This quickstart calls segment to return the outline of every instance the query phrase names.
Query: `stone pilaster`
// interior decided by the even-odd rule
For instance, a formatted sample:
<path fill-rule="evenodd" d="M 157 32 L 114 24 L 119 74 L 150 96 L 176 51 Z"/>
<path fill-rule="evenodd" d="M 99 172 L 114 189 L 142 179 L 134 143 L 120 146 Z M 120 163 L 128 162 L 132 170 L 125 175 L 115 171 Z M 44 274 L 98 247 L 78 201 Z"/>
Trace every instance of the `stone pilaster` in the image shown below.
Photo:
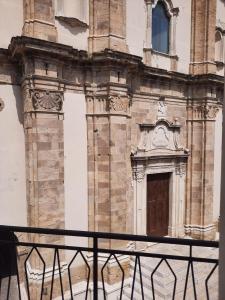
<path fill-rule="evenodd" d="M 216 72 L 215 55 L 215 39 L 216 17 L 216 0 L 192 0 L 192 28 L 191 51 L 191 55 L 190 72 L 193 74 L 199 74 L 214 73 Z"/>
<path fill-rule="evenodd" d="M 30 88 L 26 85 L 23 86 L 24 106 L 24 125 L 26 145 L 27 189 L 28 213 L 28 225 L 34 227 L 64 228 L 64 192 L 63 143 L 63 115 L 62 111 L 63 95 L 60 91 L 43 90 L 34 88 Z"/>
<path fill-rule="evenodd" d="M 112 232 L 127 232 L 128 187 L 129 181 L 131 184 L 131 178 L 129 177 L 130 149 L 129 117 L 130 101 L 129 97 L 125 94 L 107 94 L 95 96 L 87 96 L 87 111 L 88 133 L 88 158 L 89 190 L 89 230 Z M 112 242 L 109 242 L 108 246 L 112 246 Z"/>
<path fill-rule="evenodd" d="M 23 35 L 27 36 L 46 40 L 56 42 L 57 40 L 57 33 L 55 25 L 54 0 L 24 0 L 24 18 Z"/>
<path fill-rule="evenodd" d="M 188 106 L 188 118 L 187 122 L 188 130 L 188 138 L 187 142 L 191 155 L 188 161 L 187 197 L 186 216 L 186 226 L 185 224 L 186 233 L 189 234 L 195 238 L 206 239 L 215 239 L 215 227 L 213 221 L 213 196 L 214 174 L 214 148 L 215 126 L 215 120 L 218 108 L 214 103 L 201 102 L 199 103 L 193 103 Z"/>
<path fill-rule="evenodd" d="M 106 48 L 125 52 L 127 51 L 126 40 L 126 0 L 90 0 L 90 5 L 89 9 L 90 21 L 89 47 L 89 52 L 96 52 L 104 50 Z"/>

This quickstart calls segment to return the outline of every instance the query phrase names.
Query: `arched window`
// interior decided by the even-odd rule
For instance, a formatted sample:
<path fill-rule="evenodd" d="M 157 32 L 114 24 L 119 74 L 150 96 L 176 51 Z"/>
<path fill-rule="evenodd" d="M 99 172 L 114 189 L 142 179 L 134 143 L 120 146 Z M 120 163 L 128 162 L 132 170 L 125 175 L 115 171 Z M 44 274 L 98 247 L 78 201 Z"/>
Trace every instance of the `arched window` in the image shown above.
<path fill-rule="evenodd" d="M 155 8 L 153 8 L 152 15 L 152 46 L 154 50 L 164 53 L 169 53 L 169 37 L 170 19 L 168 15 L 167 14 L 166 8 L 163 2 L 159 0 Z"/>

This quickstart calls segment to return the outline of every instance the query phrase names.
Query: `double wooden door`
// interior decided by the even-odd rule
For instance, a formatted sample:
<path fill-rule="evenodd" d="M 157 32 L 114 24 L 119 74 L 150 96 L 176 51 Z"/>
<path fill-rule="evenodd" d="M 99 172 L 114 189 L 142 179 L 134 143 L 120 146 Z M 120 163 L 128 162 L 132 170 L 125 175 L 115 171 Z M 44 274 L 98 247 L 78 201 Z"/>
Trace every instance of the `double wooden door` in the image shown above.
<path fill-rule="evenodd" d="M 163 236 L 168 235 L 169 215 L 169 185 L 170 173 L 162 173 L 158 174 L 151 174 L 147 175 L 147 235 L 159 236 Z"/>

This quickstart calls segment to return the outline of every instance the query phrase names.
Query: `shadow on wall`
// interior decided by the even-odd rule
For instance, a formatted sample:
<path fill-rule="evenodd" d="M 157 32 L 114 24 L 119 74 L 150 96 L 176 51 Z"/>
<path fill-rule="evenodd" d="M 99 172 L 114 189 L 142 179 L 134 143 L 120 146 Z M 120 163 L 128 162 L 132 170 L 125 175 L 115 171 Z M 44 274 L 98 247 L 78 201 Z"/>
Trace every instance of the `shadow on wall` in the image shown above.
<path fill-rule="evenodd" d="M 16 103 L 16 107 L 18 119 L 21 125 L 22 124 L 24 123 L 23 114 L 23 101 L 22 94 L 20 86 L 16 85 L 12 85 L 13 93 L 14 94 Z"/>
<path fill-rule="evenodd" d="M 65 18 L 69 20 L 67 20 L 65 20 L 57 18 L 61 26 L 62 26 L 69 31 L 72 35 L 76 35 L 80 34 L 85 33 L 88 27 L 85 23 L 81 22 L 77 19 L 74 18 Z M 68 23 L 71 23 L 71 26 L 70 24 Z M 74 22 L 74 25 L 72 25 L 73 24 Z M 68 19 L 72 19 L 70 20 Z M 81 25 L 82 24 L 84 25 Z"/>

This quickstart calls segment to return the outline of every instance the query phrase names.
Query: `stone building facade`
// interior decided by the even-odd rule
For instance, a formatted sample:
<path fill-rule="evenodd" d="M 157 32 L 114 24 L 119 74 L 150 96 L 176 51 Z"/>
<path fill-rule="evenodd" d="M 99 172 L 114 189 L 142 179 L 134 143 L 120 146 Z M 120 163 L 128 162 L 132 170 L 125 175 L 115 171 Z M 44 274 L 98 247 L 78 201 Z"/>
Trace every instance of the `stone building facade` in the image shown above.
<path fill-rule="evenodd" d="M 163 227 L 163 234 L 181 238 L 186 234 L 195 238 L 214 239 L 219 216 L 222 108 L 224 70 L 225 2 L 221 0 L 57 0 L 0 0 L 0 20 L 1 24 L 0 55 L 0 191 L 1 201 L 0 218 L 2 224 L 141 234 L 160 234 Z M 158 22 L 156 12 L 158 8 L 164 21 L 162 32 L 155 33 L 153 25 Z M 159 52 L 158 44 L 168 47 Z M 156 36 L 167 32 L 166 39 Z"/>

